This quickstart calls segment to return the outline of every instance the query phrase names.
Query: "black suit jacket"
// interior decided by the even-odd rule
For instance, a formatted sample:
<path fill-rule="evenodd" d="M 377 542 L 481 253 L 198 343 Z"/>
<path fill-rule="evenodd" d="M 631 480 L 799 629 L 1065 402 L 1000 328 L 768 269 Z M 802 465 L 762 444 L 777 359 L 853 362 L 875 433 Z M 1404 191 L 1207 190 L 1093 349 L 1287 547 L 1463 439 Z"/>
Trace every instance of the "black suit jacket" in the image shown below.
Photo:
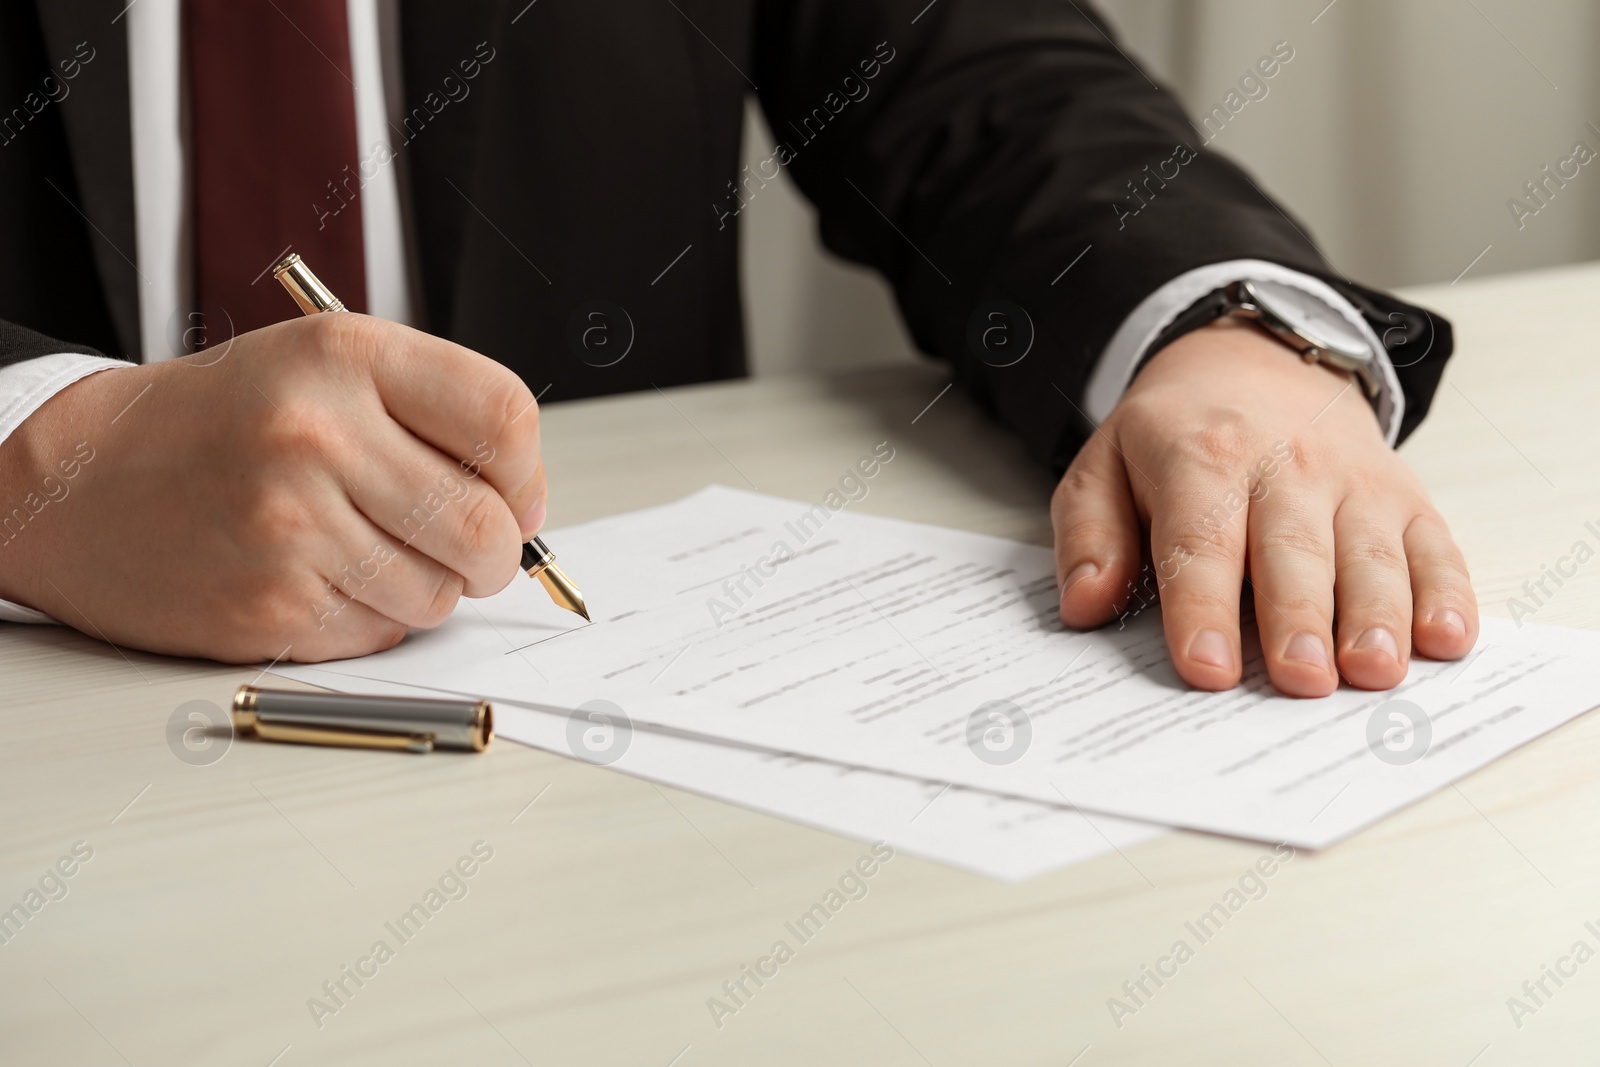
<path fill-rule="evenodd" d="M 1349 283 L 1328 265 L 1296 223 L 1231 162 L 1207 150 L 1176 102 L 1123 56 L 1084 5 L 1050 0 L 581 0 L 400 1 L 407 143 L 397 145 L 416 236 L 426 328 L 504 362 L 552 400 L 734 377 L 745 372 L 736 254 L 738 212 L 784 169 L 818 207 L 826 246 L 887 276 L 918 346 L 953 363 L 957 379 L 1048 460 L 1064 466 L 1089 430 L 1076 407 L 1095 358 L 1132 307 L 1175 274 L 1213 261 L 1264 258 L 1323 277 L 1360 306 L 1392 352 L 1407 396 L 1406 433 L 1423 417 L 1451 347 L 1447 322 Z M 0 321 L 0 364 L 68 347 L 140 355 L 125 23 L 114 20 L 126 0 L 0 0 L 0 109 L 0 156 Z M 1028 357 L 1005 368 L 975 358 L 967 336 L 975 312 L 995 298 L 1023 307 L 1038 334 Z M 756 91 L 778 141 L 757 171 L 739 171 L 742 100 Z M 626 357 L 608 366 L 578 343 L 589 324 L 609 325 L 614 343 L 629 331 L 614 309 L 596 321 L 592 301 L 624 309 L 634 337 Z M 93 51 L 62 98 L 35 110 L 45 78 L 85 48 Z M 1181 144 L 1200 152 L 1163 186 L 1143 183 Z M 1133 181 L 1154 198 L 1133 218 Z M 462 63 L 493 53 L 466 82 Z"/>

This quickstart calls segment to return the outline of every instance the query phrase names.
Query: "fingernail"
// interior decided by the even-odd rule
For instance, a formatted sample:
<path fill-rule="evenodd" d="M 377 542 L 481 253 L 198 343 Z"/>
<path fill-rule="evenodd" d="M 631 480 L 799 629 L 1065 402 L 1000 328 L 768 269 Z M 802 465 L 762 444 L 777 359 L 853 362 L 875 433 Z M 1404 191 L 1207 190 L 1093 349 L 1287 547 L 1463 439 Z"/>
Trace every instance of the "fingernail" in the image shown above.
<path fill-rule="evenodd" d="M 1224 669 L 1231 669 L 1233 665 L 1233 653 L 1231 644 L 1223 633 L 1213 629 L 1202 629 L 1192 638 L 1187 654 L 1191 660 Z"/>
<path fill-rule="evenodd" d="M 1437 614 L 1436 620 L 1439 625 L 1455 634 L 1465 635 L 1468 630 L 1463 616 L 1453 609 L 1445 609 Z"/>
<path fill-rule="evenodd" d="M 538 533 L 546 519 L 546 493 L 542 491 L 535 502 L 522 517 L 519 524 L 524 538 L 530 538 Z"/>
<path fill-rule="evenodd" d="M 1359 635 L 1352 647 L 1357 650 L 1370 648 L 1384 651 L 1391 657 L 1398 660 L 1399 656 L 1398 644 L 1393 634 L 1385 628 L 1379 627 L 1374 627 L 1366 630 Z"/>
<path fill-rule="evenodd" d="M 1061 591 L 1061 597 L 1063 601 L 1074 586 L 1085 579 L 1092 577 L 1100 571 L 1098 565 L 1092 562 L 1083 562 L 1071 569 L 1063 580 Z"/>
<path fill-rule="evenodd" d="M 1310 634 L 1298 632 L 1290 641 L 1284 653 L 1285 659 L 1308 663 L 1327 669 L 1328 662 L 1324 645 Z"/>

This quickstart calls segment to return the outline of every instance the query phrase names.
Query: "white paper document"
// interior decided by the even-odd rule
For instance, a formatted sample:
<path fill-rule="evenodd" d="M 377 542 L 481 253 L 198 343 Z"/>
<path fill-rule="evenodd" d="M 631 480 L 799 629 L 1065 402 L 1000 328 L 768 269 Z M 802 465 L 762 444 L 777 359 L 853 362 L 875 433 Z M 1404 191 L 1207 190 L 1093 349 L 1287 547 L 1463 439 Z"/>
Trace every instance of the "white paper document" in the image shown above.
<path fill-rule="evenodd" d="M 1600 703 L 1600 634 L 1488 618 L 1477 650 L 1463 663 L 1414 662 L 1405 683 L 1386 694 L 1348 689 L 1318 701 L 1281 698 L 1270 688 L 1258 651 L 1247 646 L 1244 684 L 1228 693 L 1199 693 L 1184 686 L 1169 663 L 1155 607 L 1126 625 L 1080 635 L 1059 624 L 1053 560 L 1048 549 L 717 487 L 669 505 L 551 533 L 563 566 L 583 584 L 596 622 L 585 627 L 549 604 L 535 582 L 518 582 L 494 598 L 464 603 L 446 625 L 375 656 L 323 666 L 339 673 L 572 711 L 604 699 L 632 718 L 716 738 L 1135 819 L 1315 848 L 1327 846 Z"/>
<path fill-rule="evenodd" d="M 1147 840 L 1168 830 L 1150 824 L 881 772 L 641 727 L 631 730 L 611 768 L 642 778 L 723 800 L 864 841 L 885 841 L 900 851 L 1004 881 L 1017 882 Z M 574 754 L 569 716 L 498 701 L 495 705 L 496 736 L 566 756 Z M 436 691 L 351 677 L 306 667 L 284 670 L 298 680 L 336 690 L 391 695 L 439 696 Z"/>

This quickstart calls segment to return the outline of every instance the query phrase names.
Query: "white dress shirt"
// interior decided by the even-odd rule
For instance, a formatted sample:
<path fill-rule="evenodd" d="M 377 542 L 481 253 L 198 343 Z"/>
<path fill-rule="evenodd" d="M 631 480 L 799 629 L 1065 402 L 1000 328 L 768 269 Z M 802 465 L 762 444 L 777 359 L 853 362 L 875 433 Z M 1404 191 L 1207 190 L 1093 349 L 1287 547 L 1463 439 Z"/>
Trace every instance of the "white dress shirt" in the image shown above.
<path fill-rule="evenodd" d="M 126 9 L 128 44 L 142 359 L 148 363 L 185 353 L 173 347 L 192 304 L 192 199 L 188 185 L 182 75 L 181 0 L 141 0 Z M 1099 358 L 1085 397 L 1087 413 L 1096 424 L 1109 417 L 1150 343 L 1185 309 L 1210 291 L 1239 280 L 1280 281 L 1294 288 L 1314 303 L 1348 321 L 1365 338 L 1381 364 L 1380 420 L 1392 445 L 1396 440 L 1405 401 L 1382 343 L 1351 304 L 1320 280 L 1261 260 L 1237 260 L 1208 265 L 1176 277 L 1145 298 L 1124 321 Z M 390 128 L 398 129 L 403 105 L 399 76 L 397 0 L 347 0 L 358 141 L 363 159 L 388 142 Z M 363 186 L 361 202 L 369 313 L 406 324 L 414 323 L 407 245 L 395 164 L 389 164 Z M 57 392 L 89 374 L 128 365 L 122 361 L 78 354 L 47 355 L 0 369 L 0 443 Z M 45 614 L 0 599 L 0 621 L 50 622 Z"/>

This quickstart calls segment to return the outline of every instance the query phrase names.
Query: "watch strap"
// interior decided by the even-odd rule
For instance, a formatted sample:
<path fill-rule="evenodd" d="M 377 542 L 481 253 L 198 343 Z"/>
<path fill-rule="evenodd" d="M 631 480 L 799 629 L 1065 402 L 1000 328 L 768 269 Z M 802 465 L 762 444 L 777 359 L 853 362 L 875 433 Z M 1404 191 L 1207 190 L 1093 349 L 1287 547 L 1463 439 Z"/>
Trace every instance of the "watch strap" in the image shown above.
<path fill-rule="evenodd" d="M 1204 327 L 1235 310 L 1238 305 L 1232 297 L 1232 284 L 1218 288 L 1203 296 L 1174 318 L 1171 323 L 1154 338 L 1136 363 L 1134 372 L 1135 376 L 1154 355 L 1182 336 Z"/>

